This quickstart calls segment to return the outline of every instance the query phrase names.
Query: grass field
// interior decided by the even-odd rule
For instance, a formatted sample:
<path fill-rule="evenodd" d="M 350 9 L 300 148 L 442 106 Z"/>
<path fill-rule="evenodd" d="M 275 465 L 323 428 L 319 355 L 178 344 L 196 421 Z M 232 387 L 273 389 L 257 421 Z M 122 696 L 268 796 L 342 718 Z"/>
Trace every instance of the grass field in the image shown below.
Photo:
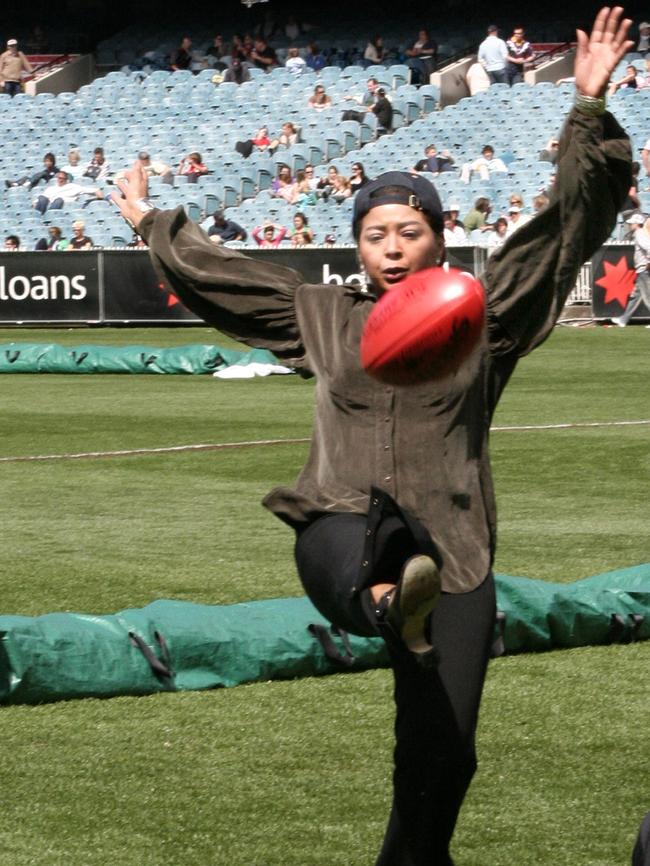
<path fill-rule="evenodd" d="M 389 808 L 392 709 L 390 672 L 374 671 L 316 679 L 258 684 L 222 691 L 0 708 L 3 755 L 0 765 L 0 866 L 372 866 Z M 2 462 L 3 539 L 1 560 L 0 612 L 30 614 L 67 610 L 107 613 L 164 597 L 212 604 L 299 594 L 290 533 L 258 504 L 273 485 L 292 482 L 306 455 L 305 444 L 281 444 L 245 449 L 43 462 Z M 461 815 L 454 851 L 458 866 L 626 866 L 642 814 L 650 807 L 648 738 L 650 643 L 500 658 L 491 663 L 479 732 L 479 770 Z M 650 424 L 493 432 L 492 451 L 500 517 L 497 571 L 563 582 L 649 560 Z M 296 377 L 240 382 L 176 376 L 3 376 L 2 457 L 307 437 L 311 426 L 313 385 Z M 521 363 L 495 418 L 496 427 L 650 420 L 650 333 L 641 329 L 559 329 L 542 349 Z M 230 342 L 206 329 L 0 332 L 0 344 L 15 339 L 43 342 L 169 345 Z"/>

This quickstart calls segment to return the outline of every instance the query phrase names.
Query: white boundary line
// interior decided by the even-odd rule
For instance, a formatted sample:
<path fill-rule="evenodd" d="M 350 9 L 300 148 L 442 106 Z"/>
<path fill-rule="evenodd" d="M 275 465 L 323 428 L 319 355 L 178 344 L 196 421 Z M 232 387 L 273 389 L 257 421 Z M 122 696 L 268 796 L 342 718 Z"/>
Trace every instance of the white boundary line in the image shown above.
<path fill-rule="evenodd" d="M 6 456 L 0 458 L 0 463 L 34 462 L 91 459 L 138 456 L 211 451 L 266 446 L 294 444 L 308 444 L 311 438 L 289 438 L 285 439 L 254 440 L 237 442 L 184 445 L 149 448 L 40 455 Z M 587 428 L 600 428 L 650 425 L 650 419 L 602 422 L 582 422 L 541 425 L 499 426 L 491 428 L 491 432 L 521 432 L 542 430 L 563 430 Z"/>

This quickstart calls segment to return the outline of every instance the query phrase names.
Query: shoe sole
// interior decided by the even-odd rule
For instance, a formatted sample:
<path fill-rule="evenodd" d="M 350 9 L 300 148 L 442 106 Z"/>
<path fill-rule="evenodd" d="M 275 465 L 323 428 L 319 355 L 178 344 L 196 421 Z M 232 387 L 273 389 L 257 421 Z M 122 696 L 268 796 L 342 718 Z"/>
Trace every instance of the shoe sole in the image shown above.
<path fill-rule="evenodd" d="M 400 614 L 402 619 L 401 638 L 409 650 L 418 655 L 430 652 L 434 648 L 426 636 L 425 629 L 426 621 L 438 602 L 441 590 L 440 576 L 437 568 L 430 556 L 418 555 L 409 559 L 404 566 L 401 578 L 402 588 L 400 600 Z"/>

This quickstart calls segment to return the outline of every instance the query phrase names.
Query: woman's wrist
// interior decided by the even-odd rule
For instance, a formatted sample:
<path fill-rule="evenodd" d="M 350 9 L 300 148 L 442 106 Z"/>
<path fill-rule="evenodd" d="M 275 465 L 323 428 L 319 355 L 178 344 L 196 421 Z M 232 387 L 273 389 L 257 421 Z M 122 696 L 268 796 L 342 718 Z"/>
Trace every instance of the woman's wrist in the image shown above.
<path fill-rule="evenodd" d="M 580 113 L 590 116 L 601 116 L 605 114 L 606 110 L 606 99 L 605 92 L 598 96 L 588 95 L 576 88 L 575 102 L 575 106 Z"/>

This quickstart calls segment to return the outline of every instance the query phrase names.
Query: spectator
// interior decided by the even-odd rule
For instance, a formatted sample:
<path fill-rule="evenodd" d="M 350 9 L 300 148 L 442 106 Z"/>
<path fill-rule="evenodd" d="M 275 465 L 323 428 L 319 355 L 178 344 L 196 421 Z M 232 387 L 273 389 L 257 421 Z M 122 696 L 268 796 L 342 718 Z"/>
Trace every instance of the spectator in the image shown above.
<path fill-rule="evenodd" d="M 489 89 L 491 83 L 487 73 L 481 63 L 476 60 L 468 69 L 466 75 L 466 81 L 471 96 L 483 91 Z"/>
<path fill-rule="evenodd" d="M 332 191 L 335 179 L 338 177 L 339 173 L 336 166 L 329 166 L 325 177 L 320 178 L 317 184 L 317 190 L 324 199 L 327 199 Z"/>
<path fill-rule="evenodd" d="M 50 226 L 48 230 L 48 238 L 41 238 L 37 243 L 34 250 L 43 251 L 57 251 L 65 249 L 67 246 L 67 241 L 62 236 L 61 229 L 57 226 Z"/>
<path fill-rule="evenodd" d="M 245 229 L 232 220 L 227 220 L 222 210 L 218 210 L 213 213 L 213 224 L 208 229 L 207 234 L 214 243 L 224 243 L 230 241 L 245 241 L 247 238 L 247 233 Z"/>
<path fill-rule="evenodd" d="M 192 42 L 190 37 L 186 36 L 182 38 L 179 48 L 178 48 L 172 53 L 170 66 L 173 71 L 186 70 L 191 69 L 192 57 L 191 50 Z"/>
<path fill-rule="evenodd" d="M 287 59 L 284 66 L 294 75 L 297 77 L 303 73 L 307 67 L 306 62 L 300 55 L 299 49 L 296 47 L 290 47 L 288 50 Z"/>
<path fill-rule="evenodd" d="M 636 50 L 640 53 L 645 54 L 650 50 L 650 23 L 646 22 L 641 22 L 639 26 L 639 42 Z"/>
<path fill-rule="evenodd" d="M 269 150 L 274 153 L 278 148 L 287 149 L 298 142 L 298 131 L 296 126 L 290 122 L 285 122 L 282 126 L 281 132 L 277 139 L 272 140 L 269 144 Z"/>
<path fill-rule="evenodd" d="M 408 58 L 406 64 L 413 70 L 413 83 L 425 84 L 429 82 L 430 76 L 434 69 L 435 62 L 437 55 L 437 45 L 435 41 L 430 38 L 427 30 L 421 29 L 415 42 L 405 51 Z"/>
<path fill-rule="evenodd" d="M 461 227 L 455 224 L 455 221 L 449 211 L 443 212 L 444 236 L 445 244 L 450 246 L 461 245 L 467 243 L 467 236 L 465 230 Z"/>
<path fill-rule="evenodd" d="M 235 83 L 239 85 L 250 80 L 250 74 L 247 67 L 238 56 L 233 56 L 231 59 L 230 65 L 224 74 L 223 81 Z"/>
<path fill-rule="evenodd" d="M 362 187 L 369 182 L 370 178 L 367 177 L 363 165 L 356 161 L 352 166 L 352 173 L 350 179 L 350 186 L 353 194 L 357 192 Z"/>
<path fill-rule="evenodd" d="M 372 77 L 367 80 L 366 90 L 363 96 L 346 95 L 343 101 L 348 101 L 352 100 L 365 107 L 363 111 L 351 110 L 344 111 L 341 118 L 342 121 L 353 120 L 361 123 L 365 118 L 367 111 L 377 102 L 379 85 L 376 78 Z"/>
<path fill-rule="evenodd" d="M 511 86 L 516 83 L 523 82 L 524 76 L 525 64 L 534 60 L 534 52 L 530 43 L 524 37 L 524 29 L 520 26 L 516 26 L 510 39 L 506 41 L 507 53 L 507 61 L 505 69 L 507 83 Z"/>
<path fill-rule="evenodd" d="M 47 152 L 43 159 L 43 169 L 40 171 L 30 176 L 24 176 L 17 180 L 5 180 L 5 186 L 8 188 L 20 186 L 26 186 L 31 190 L 42 181 L 50 183 L 56 175 L 59 170 L 56 166 L 56 159 L 53 153 Z"/>
<path fill-rule="evenodd" d="M 203 163 L 201 154 L 198 152 L 190 152 L 187 156 L 183 157 L 180 162 L 177 173 L 182 176 L 187 176 L 188 182 L 192 183 L 196 183 L 200 176 L 209 174 L 207 166 Z"/>
<path fill-rule="evenodd" d="M 465 229 L 468 235 L 474 230 L 479 229 L 482 231 L 491 230 L 492 226 L 486 221 L 491 211 L 490 200 L 486 197 L 480 197 L 476 199 L 473 207 L 464 218 Z"/>
<path fill-rule="evenodd" d="M 341 203 L 352 195 L 352 190 L 349 179 L 341 174 L 337 174 L 334 178 L 332 185 L 330 194 L 331 198 L 339 204 Z"/>
<path fill-rule="evenodd" d="M 449 203 L 448 208 L 449 213 L 455 227 L 459 227 L 465 229 L 464 223 L 459 219 L 460 207 L 461 206 L 457 203 L 453 201 Z"/>
<path fill-rule="evenodd" d="M 536 214 L 540 212 L 545 209 L 549 205 L 550 201 L 548 197 L 545 193 L 540 193 L 533 197 L 533 209 Z"/>
<path fill-rule="evenodd" d="M 628 299 L 625 309 L 621 316 L 617 318 L 612 318 L 612 322 L 621 327 L 625 327 L 641 302 L 650 312 L 650 219 L 646 219 L 643 225 L 639 225 L 637 220 L 633 225 L 637 226 L 634 236 L 634 265 L 636 273 L 636 279 L 634 288 Z"/>
<path fill-rule="evenodd" d="M 473 172 L 477 172 L 482 180 L 487 181 L 492 173 L 508 173 L 507 165 L 500 159 L 494 157 L 494 148 L 490 145 L 485 145 L 481 152 L 483 155 L 473 162 L 464 164 L 461 173 L 461 180 L 465 183 L 469 183 Z"/>
<path fill-rule="evenodd" d="M 645 144 L 641 151 L 642 161 L 643 166 L 645 170 L 647 176 L 650 176 L 650 139 L 648 139 Z M 643 191 L 648 191 L 650 187 L 646 187 Z M 647 183 L 648 178 L 646 178 Z"/>
<path fill-rule="evenodd" d="M 316 43 L 312 42 L 307 47 L 307 52 L 306 63 L 309 68 L 316 72 L 318 72 L 328 63 L 324 55 L 320 50 Z"/>
<path fill-rule="evenodd" d="M 296 19 L 294 15 L 290 14 L 287 18 L 284 28 L 284 34 L 289 41 L 293 41 L 299 38 L 302 32 L 302 28 L 300 22 Z"/>
<path fill-rule="evenodd" d="M 278 65 L 278 60 L 275 50 L 267 44 L 266 40 L 262 37 L 258 37 L 254 42 L 254 47 L 250 54 L 250 59 L 256 68 L 268 71 L 273 67 Z"/>
<path fill-rule="evenodd" d="M 324 236 L 323 243 L 325 247 L 331 247 L 335 245 L 336 241 L 336 237 L 333 233 L 329 233 Z"/>
<path fill-rule="evenodd" d="M 550 138 L 544 149 L 541 150 L 538 156 L 538 161 L 545 161 L 555 165 L 558 156 L 559 148 L 559 140 L 555 138 Z"/>
<path fill-rule="evenodd" d="M 206 56 L 209 66 L 217 70 L 224 71 L 229 67 L 222 60 L 223 57 L 228 55 L 227 49 L 223 42 L 223 38 L 221 34 L 217 34 L 213 40 L 213 44 L 207 49 Z"/>
<path fill-rule="evenodd" d="M 635 235 L 639 228 L 644 225 L 646 218 L 640 213 L 633 213 L 625 221 L 627 228 L 623 235 L 622 240 L 624 242 L 634 242 Z"/>
<path fill-rule="evenodd" d="M 268 136 L 268 127 L 264 126 L 259 128 L 251 139 L 236 142 L 234 149 L 247 159 L 252 153 L 254 149 L 261 153 L 266 150 L 271 146 L 271 141 Z"/>
<path fill-rule="evenodd" d="M 488 241 L 489 255 L 502 246 L 507 238 L 508 222 L 505 217 L 499 217 L 495 222 L 493 226 L 494 230 L 490 236 Z"/>
<path fill-rule="evenodd" d="M 161 177 L 164 182 L 173 185 L 173 172 L 170 166 L 158 159 L 151 159 L 150 154 L 146 151 L 140 151 L 138 155 L 138 161 L 146 173 L 148 177 Z"/>
<path fill-rule="evenodd" d="M 80 220 L 77 220 L 72 223 L 73 236 L 68 243 L 66 250 L 88 250 L 93 248 L 93 242 L 91 238 L 85 235 L 85 226 L 84 222 Z"/>
<path fill-rule="evenodd" d="M 73 149 L 68 152 L 68 163 L 61 167 L 61 170 L 66 172 L 72 180 L 79 180 L 84 174 L 86 167 L 82 165 L 79 150 Z"/>
<path fill-rule="evenodd" d="M 504 41 L 498 37 L 498 27 L 495 25 L 489 25 L 487 32 L 487 38 L 480 44 L 478 52 L 478 60 L 484 68 L 492 84 L 499 83 L 506 83 L 506 61 L 508 57 L 508 50 Z"/>
<path fill-rule="evenodd" d="M 284 198 L 286 201 L 290 201 L 293 196 L 294 186 L 295 181 L 292 176 L 290 167 L 286 164 L 278 165 L 277 174 L 271 185 L 271 195 Z"/>
<path fill-rule="evenodd" d="M 314 167 L 311 163 L 307 163 L 304 168 L 305 176 L 306 181 L 311 191 L 316 191 L 318 186 L 318 180 L 316 176 Z"/>
<path fill-rule="evenodd" d="M 18 236 L 14 234 L 10 234 L 5 238 L 4 247 L 5 251 L 18 251 L 20 248 L 20 240 Z"/>
<path fill-rule="evenodd" d="M 7 42 L 7 50 L 0 55 L 0 82 L 2 82 L 4 92 L 12 97 L 20 92 L 23 73 L 33 73 L 33 68 L 23 53 L 18 50 L 18 44 L 16 39 L 9 39 Z"/>
<path fill-rule="evenodd" d="M 636 90 L 638 86 L 637 77 L 638 73 L 636 67 L 631 64 L 626 67 L 626 73 L 620 80 L 611 82 L 609 87 L 608 94 L 611 98 L 618 89 L 632 89 Z"/>
<path fill-rule="evenodd" d="M 454 159 L 446 149 L 439 156 L 435 144 L 429 144 L 424 151 L 425 155 L 423 159 L 419 160 L 413 168 L 413 172 L 429 172 L 437 175 L 442 172 L 454 171 Z"/>
<path fill-rule="evenodd" d="M 316 204 L 318 199 L 317 193 L 313 189 L 311 184 L 307 178 L 304 169 L 296 171 L 296 176 L 291 195 L 288 199 L 289 203 L 294 204 L 302 208 L 303 207 Z"/>
<path fill-rule="evenodd" d="M 313 230 L 309 227 L 307 218 L 303 212 L 297 212 L 293 218 L 293 226 L 289 233 L 289 237 L 293 246 L 304 246 L 313 243 L 314 237 Z"/>
<path fill-rule="evenodd" d="M 308 101 L 308 105 L 316 111 L 321 111 L 330 107 L 332 103 L 331 98 L 326 94 L 324 86 L 322 84 L 318 84 L 315 88 L 313 93 Z"/>
<path fill-rule="evenodd" d="M 378 98 L 374 105 L 371 106 L 369 110 L 374 113 L 377 118 L 377 134 L 381 135 L 385 134 L 391 130 L 393 118 L 393 108 L 391 102 L 387 99 L 385 88 L 378 88 L 377 91 Z"/>
<path fill-rule="evenodd" d="M 513 202 L 509 205 L 506 235 L 507 238 L 515 231 L 530 221 L 531 216 L 522 213 L 522 206 Z"/>
<path fill-rule="evenodd" d="M 639 88 L 643 88 L 650 87 L 650 57 L 646 57 L 644 61 L 644 69 L 642 73 L 637 76 L 637 83 Z"/>
<path fill-rule="evenodd" d="M 253 237 L 258 245 L 263 248 L 277 248 L 287 234 L 287 229 L 280 225 L 268 222 L 261 226 L 257 226 L 252 230 Z"/>
<path fill-rule="evenodd" d="M 83 176 L 94 180 L 104 180 L 110 175 L 111 171 L 110 165 L 105 159 L 104 151 L 102 147 L 96 147 L 93 153 L 93 157 L 83 173 Z"/>
<path fill-rule="evenodd" d="M 381 35 L 375 35 L 368 43 L 365 49 L 363 58 L 366 63 L 370 65 L 376 65 L 381 64 L 384 62 L 386 55 L 383 38 Z"/>
<path fill-rule="evenodd" d="M 104 195 L 101 189 L 72 183 L 65 172 L 59 171 L 55 177 L 54 183 L 46 187 L 33 203 L 34 208 L 43 214 L 49 209 L 61 209 L 65 204 L 76 201 L 85 195 L 102 199 Z"/>

